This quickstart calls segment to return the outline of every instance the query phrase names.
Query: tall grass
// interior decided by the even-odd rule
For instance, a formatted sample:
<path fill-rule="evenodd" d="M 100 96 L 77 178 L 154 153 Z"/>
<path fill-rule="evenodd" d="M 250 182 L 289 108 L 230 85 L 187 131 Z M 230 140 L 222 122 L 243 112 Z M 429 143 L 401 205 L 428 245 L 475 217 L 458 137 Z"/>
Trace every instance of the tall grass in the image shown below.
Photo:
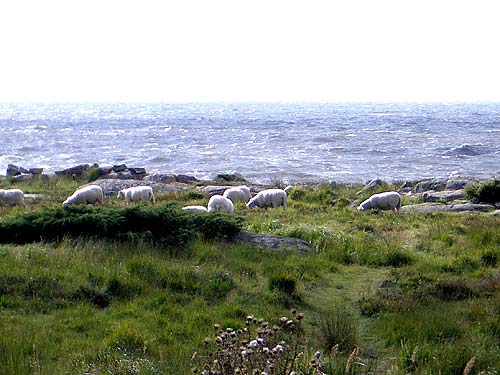
<path fill-rule="evenodd" d="M 474 356 L 473 373 L 494 373 L 500 366 L 499 339 L 500 287 L 498 268 L 500 218 L 481 214 L 466 215 L 450 214 L 410 215 L 399 212 L 359 213 L 350 207 L 360 187 L 326 185 L 294 189 L 288 209 L 249 210 L 237 206 L 236 216 L 183 213 L 178 206 L 207 199 L 198 193 L 164 194 L 157 206 L 116 207 L 111 203 L 101 207 L 53 207 L 53 202 L 71 192 L 78 182 L 67 180 L 62 187 L 58 181 L 26 183 L 25 189 L 50 195 L 47 202 L 0 211 L 0 332 L 0 374 L 99 374 L 190 374 L 194 350 L 199 352 L 205 337 L 213 335 L 213 322 L 237 330 L 245 327 L 244 318 L 251 313 L 268 321 L 289 313 L 289 307 L 298 307 L 306 313 L 301 332 L 304 346 L 303 359 L 307 364 L 315 355 L 315 348 L 321 349 L 320 371 L 327 374 L 436 374 L 461 374 Z M 312 243 L 316 252 L 306 255 L 257 249 L 228 241 L 240 228 L 301 238 Z"/>

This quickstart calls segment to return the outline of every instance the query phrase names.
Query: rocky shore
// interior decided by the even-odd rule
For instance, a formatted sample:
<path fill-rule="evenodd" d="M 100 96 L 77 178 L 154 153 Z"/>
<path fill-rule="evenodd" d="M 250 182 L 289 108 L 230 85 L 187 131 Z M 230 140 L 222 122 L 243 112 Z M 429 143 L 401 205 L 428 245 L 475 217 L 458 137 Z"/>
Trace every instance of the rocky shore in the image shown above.
<path fill-rule="evenodd" d="M 75 178 L 92 177 L 92 183 L 102 186 L 105 196 L 110 197 L 115 195 L 119 190 L 133 186 L 151 186 L 156 193 L 173 192 L 179 192 L 194 188 L 208 195 L 221 194 L 227 188 L 236 184 L 247 184 L 255 192 L 267 187 L 249 182 L 241 174 L 219 174 L 212 180 L 200 180 L 191 175 L 157 174 L 149 174 L 144 167 L 130 167 L 124 164 L 117 165 L 93 163 L 95 164 L 81 164 L 57 171 L 53 174 L 43 174 L 43 168 L 25 168 L 11 164 L 7 166 L 6 176 L 0 176 L 0 179 L 8 177 L 14 183 L 32 181 L 36 179 L 47 180 L 54 176 L 61 176 Z M 499 213 L 500 202 L 493 204 L 486 204 L 475 199 L 470 200 L 466 196 L 466 187 L 472 184 L 480 184 L 486 181 L 471 177 L 452 177 L 444 178 L 427 179 L 418 181 L 404 181 L 396 190 L 411 203 L 402 205 L 401 212 L 418 213 L 443 212 L 469 212 L 474 211 Z M 358 193 L 360 195 L 369 193 L 389 184 L 379 179 L 375 179 L 366 184 Z M 354 208 L 360 202 L 356 200 L 351 204 Z"/>

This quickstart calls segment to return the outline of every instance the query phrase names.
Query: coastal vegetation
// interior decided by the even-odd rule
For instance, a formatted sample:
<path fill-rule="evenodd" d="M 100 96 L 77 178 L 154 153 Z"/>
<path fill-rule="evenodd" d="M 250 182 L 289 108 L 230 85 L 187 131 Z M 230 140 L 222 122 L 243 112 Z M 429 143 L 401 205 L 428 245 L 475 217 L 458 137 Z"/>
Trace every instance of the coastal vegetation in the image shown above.
<path fill-rule="evenodd" d="M 183 205 L 206 205 L 209 195 L 195 189 L 157 194 L 156 205 L 145 203 L 125 207 L 125 202 L 108 197 L 103 206 L 62 207 L 61 202 L 86 180 L 56 177 L 13 184 L 7 179 L 0 181 L 0 188 L 21 188 L 24 192 L 46 196 L 23 207 L 0 207 L 0 374 L 160 374 L 219 373 L 222 360 L 245 375 L 266 366 L 264 347 L 251 342 L 263 336 L 271 349 L 283 350 L 276 358 L 275 374 L 417 374 L 497 374 L 500 367 L 500 217 L 485 213 L 430 212 L 425 214 L 387 211 L 358 212 L 354 207 L 371 193 L 356 194 L 362 186 L 323 184 L 298 186 L 289 193 L 288 208 L 247 210 L 243 204 L 236 204 L 234 215 L 182 212 Z M 315 250 L 308 254 L 258 248 L 232 240 L 239 231 L 294 237 L 309 241 Z M 469 188 L 470 195 L 480 197 L 481 191 L 497 191 L 498 181 Z M 243 359 L 240 345 L 253 350 Z M 395 188 L 386 182 L 378 191 Z M 403 206 L 414 199 L 404 196 Z"/>

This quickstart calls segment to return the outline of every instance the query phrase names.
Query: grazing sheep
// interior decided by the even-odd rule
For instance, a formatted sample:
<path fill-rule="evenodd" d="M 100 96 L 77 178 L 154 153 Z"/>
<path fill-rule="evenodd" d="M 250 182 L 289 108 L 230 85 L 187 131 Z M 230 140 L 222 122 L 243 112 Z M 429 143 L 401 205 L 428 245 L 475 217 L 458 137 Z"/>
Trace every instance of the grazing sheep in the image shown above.
<path fill-rule="evenodd" d="M 249 201 L 246 205 L 249 209 L 255 206 L 262 208 L 284 206 L 286 209 L 287 205 L 287 193 L 282 189 L 267 189 L 262 191 L 261 191 Z"/>
<path fill-rule="evenodd" d="M 182 207 L 182 210 L 190 211 L 203 212 L 207 212 L 207 208 L 203 206 L 199 205 L 189 205 L 191 206 L 186 206 Z"/>
<path fill-rule="evenodd" d="M 401 206 L 401 197 L 399 193 L 391 191 L 393 192 L 386 192 L 375 194 L 361 203 L 358 208 L 358 211 L 362 211 L 370 209 L 389 210 L 398 210 Z"/>
<path fill-rule="evenodd" d="M 24 194 L 22 190 L 18 189 L 8 189 L 6 190 L 0 189 L 0 206 L 7 206 L 24 205 Z"/>
<path fill-rule="evenodd" d="M 293 186 L 291 185 L 287 185 L 283 190 L 288 194 L 293 188 Z"/>
<path fill-rule="evenodd" d="M 238 186 L 229 188 L 224 191 L 223 196 L 229 199 L 235 204 L 239 202 L 247 203 L 251 198 L 251 196 L 250 189 L 245 185 L 241 185 L 243 186 Z"/>
<path fill-rule="evenodd" d="M 125 198 L 128 206 L 131 202 L 146 201 L 155 203 L 155 197 L 152 188 L 149 186 L 135 186 L 137 187 L 132 187 L 120 190 L 116 198 Z"/>
<path fill-rule="evenodd" d="M 234 211 L 234 206 L 231 200 L 227 198 L 220 195 L 214 195 L 209 199 L 208 206 L 208 212 L 218 212 L 233 213 Z"/>
<path fill-rule="evenodd" d="M 103 191 L 101 187 L 97 185 L 88 185 L 77 190 L 63 202 L 64 206 L 70 205 L 83 204 L 102 204 L 104 196 Z"/>

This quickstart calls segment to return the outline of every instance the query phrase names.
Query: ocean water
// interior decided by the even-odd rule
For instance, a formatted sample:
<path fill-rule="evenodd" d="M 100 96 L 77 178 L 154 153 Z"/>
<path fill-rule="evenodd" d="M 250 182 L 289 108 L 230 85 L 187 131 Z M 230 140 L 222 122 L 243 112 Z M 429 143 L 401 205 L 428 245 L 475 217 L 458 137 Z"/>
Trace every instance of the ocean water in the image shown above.
<path fill-rule="evenodd" d="M 278 180 L 285 182 L 313 181 L 363 182 L 376 177 L 389 181 L 454 176 L 473 176 L 484 178 L 500 175 L 500 103 L 407 104 L 353 103 L 324 103 L 262 104 L 257 103 L 171 104 L 0 104 L 0 174 L 4 174 L 9 162 L 26 168 L 41 167 L 50 172 L 83 163 L 98 163 L 125 164 L 130 167 L 145 167 L 148 172 L 190 174 L 202 179 L 209 179 L 220 173 L 239 172 L 250 181 L 266 183 Z"/>

